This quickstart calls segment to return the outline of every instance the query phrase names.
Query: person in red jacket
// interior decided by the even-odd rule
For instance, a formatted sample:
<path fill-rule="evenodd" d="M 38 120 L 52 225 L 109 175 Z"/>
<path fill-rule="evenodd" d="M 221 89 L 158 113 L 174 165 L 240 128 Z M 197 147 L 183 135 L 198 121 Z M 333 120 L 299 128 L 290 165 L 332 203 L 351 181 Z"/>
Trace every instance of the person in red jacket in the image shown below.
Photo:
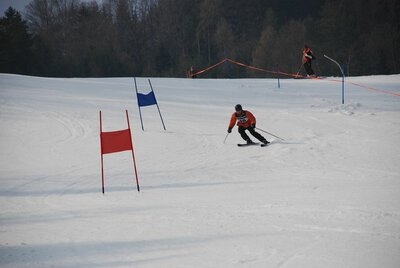
<path fill-rule="evenodd" d="M 315 60 L 315 57 L 312 52 L 310 48 L 306 45 L 305 46 L 303 52 L 303 64 L 307 74 L 307 77 L 311 76 L 315 76 L 315 74 L 312 68 L 311 64 L 312 60 Z"/>
<path fill-rule="evenodd" d="M 232 133 L 231 132 L 237 120 L 238 131 L 241 136 L 246 142 L 247 144 L 251 144 L 254 143 L 245 132 L 247 130 L 256 138 L 261 142 L 265 144 L 269 143 L 262 135 L 255 131 L 256 123 L 256 119 L 254 115 L 250 112 L 242 109 L 242 107 L 239 103 L 235 107 L 235 111 L 232 115 L 230 121 L 228 129 L 228 133 Z"/>

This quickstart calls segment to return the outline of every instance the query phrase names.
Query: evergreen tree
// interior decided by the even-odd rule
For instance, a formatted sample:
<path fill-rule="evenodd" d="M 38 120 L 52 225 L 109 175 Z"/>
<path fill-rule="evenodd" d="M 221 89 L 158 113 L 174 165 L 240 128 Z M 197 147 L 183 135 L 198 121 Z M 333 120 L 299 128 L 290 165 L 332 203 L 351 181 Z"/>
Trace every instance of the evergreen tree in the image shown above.
<path fill-rule="evenodd" d="M 31 38 L 27 31 L 26 21 L 22 20 L 21 14 L 11 7 L 9 7 L 5 13 L 5 17 L 0 17 L 0 72 L 23 74 L 27 74 L 32 70 L 30 69 L 31 63 L 31 55 L 30 50 L 31 42 Z"/>

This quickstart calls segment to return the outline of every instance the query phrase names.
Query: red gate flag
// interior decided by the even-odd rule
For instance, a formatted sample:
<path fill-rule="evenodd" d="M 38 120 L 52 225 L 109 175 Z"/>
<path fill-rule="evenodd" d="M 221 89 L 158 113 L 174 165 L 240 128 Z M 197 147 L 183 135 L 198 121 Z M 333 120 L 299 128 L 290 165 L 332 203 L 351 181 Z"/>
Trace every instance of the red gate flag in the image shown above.
<path fill-rule="evenodd" d="M 101 132 L 101 148 L 102 154 L 106 154 L 124 151 L 133 149 L 131 138 L 131 134 L 129 129 L 117 131 L 109 132 Z"/>
<path fill-rule="evenodd" d="M 101 157 L 102 183 L 102 191 L 104 195 L 104 176 L 103 159 L 103 155 L 113 153 L 130 150 L 132 153 L 133 162 L 134 166 L 134 171 L 136 178 L 137 190 L 140 191 L 137 172 L 136 165 L 132 141 L 128 113 L 126 109 L 126 115 L 127 119 L 128 129 L 116 131 L 108 132 L 102 132 L 102 115 L 100 110 L 100 135 Z"/>

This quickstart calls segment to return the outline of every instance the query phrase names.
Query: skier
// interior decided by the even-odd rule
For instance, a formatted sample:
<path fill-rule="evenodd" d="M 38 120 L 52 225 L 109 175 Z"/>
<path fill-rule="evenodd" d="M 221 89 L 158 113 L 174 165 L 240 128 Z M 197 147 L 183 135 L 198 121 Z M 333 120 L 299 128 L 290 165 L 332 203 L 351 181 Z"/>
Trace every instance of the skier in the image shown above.
<path fill-rule="evenodd" d="M 262 135 L 255 131 L 256 121 L 256 119 L 252 113 L 248 111 L 242 109 L 242 107 L 239 103 L 235 107 L 235 111 L 232 115 L 230 121 L 228 129 L 228 133 L 232 133 L 231 132 L 237 120 L 238 131 L 241 136 L 246 142 L 248 144 L 254 144 L 254 143 L 245 132 L 247 130 L 256 138 L 260 141 L 265 144 L 269 143 Z"/>
<path fill-rule="evenodd" d="M 303 51 L 303 64 L 307 74 L 307 77 L 314 76 L 312 77 L 316 77 L 316 76 L 311 66 L 311 62 L 316 59 L 311 50 L 306 44 Z"/>

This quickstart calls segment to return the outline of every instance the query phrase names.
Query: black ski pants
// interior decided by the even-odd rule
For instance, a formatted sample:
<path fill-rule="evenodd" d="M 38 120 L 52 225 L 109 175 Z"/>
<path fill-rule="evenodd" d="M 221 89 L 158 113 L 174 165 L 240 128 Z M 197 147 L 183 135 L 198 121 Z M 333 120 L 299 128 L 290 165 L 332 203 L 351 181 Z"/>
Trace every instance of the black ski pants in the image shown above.
<path fill-rule="evenodd" d="M 311 61 L 307 61 L 303 64 L 307 74 L 310 75 L 314 75 L 314 72 L 311 66 Z"/>
<path fill-rule="evenodd" d="M 238 131 L 242 138 L 246 141 L 250 139 L 248 135 L 247 135 L 245 131 L 247 130 L 256 138 L 261 142 L 265 140 L 265 139 L 262 135 L 255 131 L 255 128 L 251 127 L 251 126 L 247 128 L 243 127 L 244 126 L 239 126 L 238 129 Z"/>

